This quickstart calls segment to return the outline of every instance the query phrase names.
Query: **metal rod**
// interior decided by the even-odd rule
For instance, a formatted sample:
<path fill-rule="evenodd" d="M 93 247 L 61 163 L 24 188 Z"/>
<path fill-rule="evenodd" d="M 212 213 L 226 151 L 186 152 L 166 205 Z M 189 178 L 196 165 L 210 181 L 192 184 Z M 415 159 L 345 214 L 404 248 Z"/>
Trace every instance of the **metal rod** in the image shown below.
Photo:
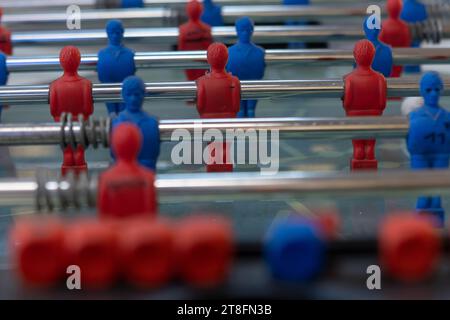
<path fill-rule="evenodd" d="M 338 40 L 358 40 L 365 37 L 361 28 L 352 26 L 328 26 L 255 26 L 253 40 L 257 43 L 278 43 L 298 41 L 315 42 Z M 107 42 L 107 37 L 106 32 L 102 29 L 95 29 L 89 30 L 81 29 L 83 30 L 41 31 L 13 32 L 11 39 L 14 46 L 45 45 L 56 45 L 58 46 L 69 43 L 73 45 L 78 44 L 92 44 L 96 45 Z M 124 35 L 127 42 L 138 41 L 146 43 L 151 43 L 173 45 L 177 44 L 178 34 L 178 28 L 127 28 Z M 219 41 L 227 44 L 236 42 L 236 32 L 234 27 L 213 27 L 212 32 L 215 41 Z M 450 35 L 450 27 L 446 26 L 443 31 L 444 38 Z"/>
<path fill-rule="evenodd" d="M 242 99 L 275 99 L 295 97 L 342 97 L 344 86 L 342 78 L 332 80 L 275 80 L 253 81 L 241 81 L 242 95 Z M 0 104 L 44 104 L 48 103 L 49 89 L 49 85 L 39 85 L 35 86 L 0 86 Z M 184 99 L 188 100 L 196 98 L 196 86 L 195 82 L 163 82 L 159 83 L 146 83 L 146 99 Z M 416 76 L 409 78 L 391 78 L 387 79 L 388 85 L 388 96 L 395 97 L 412 96 L 419 95 L 419 80 Z M 121 101 L 121 83 L 114 84 L 93 84 L 93 97 L 95 102 L 117 101 Z M 450 77 L 443 77 L 445 88 L 443 94 L 450 95 Z"/>
<path fill-rule="evenodd" d="M 238 18 L 244 16 L 249 16 L 257 23 L 261 22 L 268 23 L 283 23 L 288 19 L 328 19 L 332 18 L 347 19 L 354 17 L 362 18 L 367 15 L 366 11 L 367 5 L 321 6 L 294 6 L 272 5 L 243 5 L 241 6 L 226 6 L 222 7 L 222 15 L 225 23 L 233 23 Z M 121 19 L 126 26 L 147 26 L 150 24 L 161 26 L 174 26 L 178 25 L 179 21 L 184 19 L 186 9 L 182 8 L 177 9 L 173 8 L 162 7 L 160 8 L 107 9 L 87 10 L 81 10 L 81 22 L 82 28 L 97 26 L 104 26 L 106 22 L 111 19 Z M 30 28 L 38 28 L 58 27 L 65 30 L 68 17 L 66 11 L 62 10 L 57 12 L 47 12 L 7 14 L 2 18 L 2 22 L 14 30 Z"/>
<path fill-rule="evenodd" d="M 350 50 L 335 50 L 321 49 L 317 50 L 291 49 L 289 50 L 267 50 L 265 60 L 267 65 L 289 65 L 293 64 L 305 66 L 316 65 L 348 65 L 354 63 L 353 52 Z M 162 52 L 139 52 L 135 54 L 135 63 L 138 68 L 192 68 L 209 69 L 205 51 L 184 51 L 178 52 L 164 51 Z M 420 64 L 446 64 L 450 63 L 450 48 L 393 48 L 394 63 L 398 65 L 415 63 Z M 60 71 L 59 56 L 21 57 L 7 57 L 7 69 L 11 72 Z M 98 59 L 97 54 L 87 54 L 82 56 L 81 61 L 80 70 L 96 70 Z"/>
<path fill-rule="evenodd" d="M 161 141 L 179 141 L 178 133 L 188 133 L 191 140 L 203 140 L 205 131 L 211 129 L 219 130 L 225 135 L 232 139 L 251 139 L 253 133 L 270 132 L 277 131 L 281 139 L 324 139 L 331 140 L 359 138 L 404 138 L 408 132 L 409 124 L 406 118 L 400 117 L 349 117 L 347 118 L 266 118 L 244 119 L 202 119 L 174 120 L 160 120 L 159 125 L 160 137 Z M 0 124 L 0 146 L 47 145 L 59 145 L 72 140 L 74 144 L 99 145 L 108 146 L 110 126 L 104 119 L 87 122 L 40 123 Z M 243 134 L 240 138 L 237 133 Z"/>
<path fill-rule="evenodd" d="M 267 200 L 275 198 L 294 198 L 323 199 L 329 197 L 341 196 L 360 197 L 387 196 L 391 197 L 404 196 L 412 197 L 423 194 L 438 194 L 444 196 L 450 196 L 450 170 L 397 171 L 391 171 L 343 173 L 282 172 L 271 175 L 263 175 L 259 172 L 249 173 L 206 173 L 184 174 L 159 174 L 155 183 L 160 203 L 173 199 L 195 201 L 207 197 L 210 202 L 213 196 L 217 199 L 263 198 Z M 41 177 L 36 180 L 32 179 L 0 179 L 0 205 L 29 204 L 38 203 L 40 208 L 47 207 L 52 208 L 74 206 L 80 207 L 89 206 L 94 206 L 97 192 L 97 177 L 91 178 L 90 182 L 84 177 L 78 180 L 69 179 L 58 181 Z"/>
<path fill-rule="evenodd" d="M 41 9 L 52 9 L 56 8 L 60 9 L 72 5 L 77 5 L 83 9 L 86 8 L 96 8 L 112 7 L 116 8 L 120 6 L 120 1 L 116 0 L 67 0 L 49 1 L 45 2 L 38 0 L 3 0 L 1 5 L 5 9 L 34 9 L 32 10 Z M 159 6 L 172 7 L 175 6 L 184 6 L 187 2 L 187 0 L 143 0 L 146 7 Z M 253 2 L 249 0 L 215 0 L 214 3 L 222 5 L 248 5 Z M 271 5 L 280 5 L 282 0 L 258 0 L 258 4 Z M 333 4 L 333 1 L 327 0 L 313 0 L 312 4 L 321 4 L 325 3 L 329 4 Z M 339 0 L 339 3 L 343 2 L 350 3 L 350 0 Z M 377 0 L 369 2 L 375 4 L 379 3 L 382 1 Z"/>

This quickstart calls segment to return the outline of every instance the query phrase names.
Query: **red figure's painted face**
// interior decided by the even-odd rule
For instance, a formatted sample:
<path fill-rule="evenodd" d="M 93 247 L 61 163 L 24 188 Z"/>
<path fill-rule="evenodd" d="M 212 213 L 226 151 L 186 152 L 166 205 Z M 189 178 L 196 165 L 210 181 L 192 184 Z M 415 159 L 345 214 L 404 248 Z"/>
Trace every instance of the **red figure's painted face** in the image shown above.
<path fill-rule="evenodd" d="M 224 44 L 220 43 L 213 43 L 208 47 L 207 56 L 208 63 L 209 63 L 212 69 L 224 69 L 228 61 L 228 50 L 226 46 Z"/>
<path fill-rule="evenodd" d="M 122 123 L 114 128 L 112 135 L 112 146 L 116 156 L 119 160 L 128 161 L 132 161 L 136 160 L 139 152 L 141 148 L 142 140 L 141 133 L 137 126 L 131 123 Z"/>
<path fill-rule="evenodd" d="M 61 50 L 60 55 L 60 63 L 62 67 L 65 72 L 73 73 L 77 71 L 80 64 L 81 58 L 80 52 L 77 47 L 71 46 L 66 46 Z"/>
<path fill-rule="evenodd" d="M 367 67 L 371 65 L 373 61 L 375 53 L 375 49 L 373 45 L 370 41 L 366 40 L 359 40 L 355 45 L 353 53 L 357 66 Z"/>
<path fill-rule="evenodd" d="M 203 7 L 201 3 L 200 3 L 196 0 L 191 0 L 186 6 L 186 11 L 188 16 L 190 20 L 198 21 L 203 11 Z"/>
<path fill-rule="evenodd" d="M 400 15 L 402 8 L 402 1 L 400 0 L 388 0 L 387 3 L 387 9 L 389 17 L 394 19 L 398 19 Z"/>

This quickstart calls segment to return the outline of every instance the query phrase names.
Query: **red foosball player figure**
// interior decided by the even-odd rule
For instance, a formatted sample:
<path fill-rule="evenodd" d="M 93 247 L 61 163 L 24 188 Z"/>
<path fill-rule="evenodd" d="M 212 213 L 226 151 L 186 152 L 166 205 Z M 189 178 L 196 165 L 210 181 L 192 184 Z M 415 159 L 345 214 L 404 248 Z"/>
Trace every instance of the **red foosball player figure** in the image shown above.
<path fill-rule="evenodd" d="M 81 59 L 80 51 L 75 47 L 71 46 L 67 46 L 62 49 L 60 53 L 60 62 L 65 74 L 50 84 L 49 95 L 50 111 L 55 121 L 60 121 L 62 113 L 67 113 L 73 115 L 73 120 L 77 121 L 80 116 L 86 121 L 93 111 L 92 82 L 78 75 L 78 69 Z M 62 174 L 65 175 L 68 170 L 73 170 L 77 173 L 88 170 L 84 155 L 84 149 L 80 144 L 74 150 L 72 146 L 67 146 L 64 150 L 64 157 L 62 167 Z"/>
<path fill-rule="evenodd" d="M 228 61 L 228 49 L 223 43 L 215 43 L 208 47 L 207 56 L 207 60 L 210 65 L 211 71 L 197 80 L 197 109 L 201 118 L 235 118 L 240 109 L 241 88 L 239 79 L 226 72 L 225 67 Z M 229 163 L 228 154 L 228 144 L 223 142 L 215 142 L 209 144 L 210 154 L 211 158 L 207 166 L 207 172 L 228 172 L 233 170 L 233 164 Z"/>
<path fill-rule="evenodd" d="M 142 137 L 139 129 L 133 123 L 122 123 L 115 127 L 112 134 L 112 147 L 117 159 L 116 163 L 102 174 L 99 179 L 98 206 L 100 217 L 107 218 L 150 217 L 155 216 L 157 209 L 157 205 L 156 194 L 154 184 L 154 172 L 137 163 L 137 158 L 141 148 L 142 142 Z"/>
<path fill-rule="evenodd" d="M 350 73 L 344 76 L 344 90 L 343 105 L 346 112 L 347 116 L 381 116 L 386 106 L 387 84 L 383 75 L 375 71 L 371 67 L 375 53 L 375 48 L 371 42 L 367 40 L 361 40 L 356 43 L 353 53 L 356 63 L 356 68 Z M 367 139 L 361 140 L 353 140 L 353 158 L 351 161 L 351 170 L 368 169 L 377 169 L 377 161 L 375 158 L 375 139 Z"/>
<path fill-rule="evenodd" d="M 201 15 L 203 11 L 203 5 L 196 0 L 192 0 L 187 4 L 186 9 L 189 21 L 179 27 L 178 50 L 183 51 L 187 51 L 206 50 L 212 42 L 211 27 L 200 20 Z M 191 69 L 186 71 L 186 76 L 189 81 L 194 81 L 205 74 L 205 70 Z"/>
<path fill-rule="evenodd" d="M 400 14 L 402 10 L 402 0 L 388 0 L 387 3 L 388 19 L 384 20 L 382 24 L 381 33 L 379 39 L 383 42 L 389 45 L 394 48 L 401 47 L 411 47 L 412 39 L 409 27 L 404 21 L 400 19 Z M 391 77 L 400 77 L 403 70 L 403 66 L 393 66 Z"/>
<path fill-rule="evenodd" d="M 13 51 L 12 48 L 11 37 L 11 33 L 8 28 L 5 27 L 0 24 L 0 47 L 0 51 L 6 54 L 7 55 L 12 55 Z M 3 11 L 0 7 L 0 23 L 3 15 Z"/>

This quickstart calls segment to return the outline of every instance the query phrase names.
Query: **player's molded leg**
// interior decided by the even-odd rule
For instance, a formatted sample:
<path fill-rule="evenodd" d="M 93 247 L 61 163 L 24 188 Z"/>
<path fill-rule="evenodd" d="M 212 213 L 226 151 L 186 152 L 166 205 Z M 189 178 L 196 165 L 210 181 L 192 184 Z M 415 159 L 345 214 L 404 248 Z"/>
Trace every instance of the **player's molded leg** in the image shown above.
<path fill-rule="evenodd" d="M 87 164 L 85 160 L 85 152 L 83 146 L 79 145 L 78 144 L 77 148 L 74 153 L 75 169 L 77 174 L 79 173 L 87 170 Z"/>
<path fill-rule="evenodd" d="M 208 145 L 210 158 L 209 160 L 210 164 L 207 164 L 207 172 L 233 172 L 233 165 L 229 158 L 229 154 L 228 150 L 230 146 L 229 143 L 219 142 L 213 142 Z"/>
<path fill-rule="evenodd" d="M 406 65 L 404 68 L 404 72 L 407 73 L 420 73 L 421 71 L 421 69 L 420 65 Z M 420 46 L 420 41 L 414 41 L 411 46 L 411 47 L 415 48 L 419 48 Z"/>
<path fill-rule="evenodd" d="M 365 157 L 365 140 L 352 140 L 353 148 L 353 158 L 356 160 L 363 160 Z"/>
<path fill-rule="evenodd" d="M 67 171 L 74 167 L 75 163 L 73 150 L 71 146 L 67 146 L 63 151 L 63 163 L 61 169 L 62 174 L 64 177 L 67 173 Z"/>
<path fill-rule="evenodd" d="M 371 140 L 366 140 L 365 151 L 365 158 L 369 160 L 374 160 L 375 158 L 375 148 L 376 140 L 374 139 L 369 139 Z"/>
<path fill-rule="evenodd" d="M 257 100 L 248 100 L 247 103 L 247 117 L 250 118 L 254 118 L 255 116 L 255 111 L 257 103 Z"/>

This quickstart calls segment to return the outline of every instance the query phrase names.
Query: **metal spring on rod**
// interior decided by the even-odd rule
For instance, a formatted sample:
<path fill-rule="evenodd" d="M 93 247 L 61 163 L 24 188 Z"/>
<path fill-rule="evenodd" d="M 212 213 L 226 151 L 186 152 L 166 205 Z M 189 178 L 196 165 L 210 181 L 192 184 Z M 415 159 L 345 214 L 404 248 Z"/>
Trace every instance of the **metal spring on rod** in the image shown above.
<path fill-rule="evenodd" d="M 79 120 L 81 121 L 74 122 L 71 114 L 63 114 L 61 117 L 61 147 L 64 149 L 69 146 L 75 148 L 79 145 L 81 145 L 85 148 L 92 146 L 94 149 L 101 145 L 106 148 L 110 145 L 110 130 L 111 122 L 110 118 L 101 118 L 97 120 L 92 117 L 86 121 Z"/>
<path fill-rule="evenodd" d="M 85 173 L 80 173 L 77 177 L 72 173 L 67 174 L 67 175 L 56 180 L 49 179 L 49 175 L 47 170 L 38 170 L 36 176 L 37 185 L 36 200 L 36 207 L 38 211 L 53 211 L 57 209 L 66 210 L 71 207 L 78 209 L 95 207 L 96 203 L 97 177 L 90 177 Z"/>
<path fill-rule="evenodd" d="M 431 18 L 425 21 L 414 23 L 415 24 L 410 24 L 411 32 L 413 39 L 418 40 L 424 41 L 436 44 L 440 43 L 443 37 L 443 22 L 439 19 Z"/>

